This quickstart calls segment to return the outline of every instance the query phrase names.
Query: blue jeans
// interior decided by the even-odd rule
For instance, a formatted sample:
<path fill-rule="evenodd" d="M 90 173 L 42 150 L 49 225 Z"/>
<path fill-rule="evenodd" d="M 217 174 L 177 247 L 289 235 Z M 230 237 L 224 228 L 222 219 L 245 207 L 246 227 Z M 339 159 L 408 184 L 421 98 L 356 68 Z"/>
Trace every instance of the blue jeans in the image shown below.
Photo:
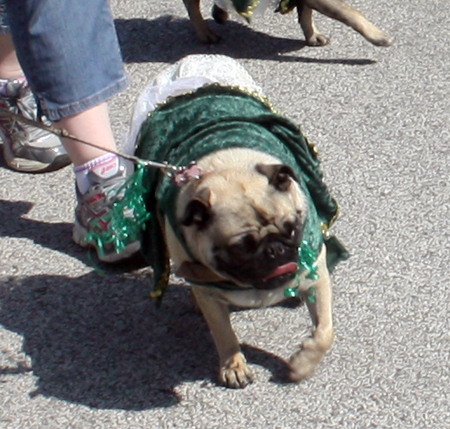
<path fill-rule="evenodd" d="M 0 13 L 2 4 L 6 5 L 7 17 L 19 60 L 29 83 L 39 102 L 43 112 L 50 120 L 55 121 L 74 115 L 105 101 L 126 87 L 128 82 L 124 71 L 121 54 L 108 0 L 0 0 Z M 0 19 L 0 33 L 6 30 Z"/>
<path fill-rule="evenodd" d="M 0 34 L 6 34 L 10 32 L 8 19 L 7 17 L 6 10 L 6 6 L 4 2 L 4 0 L 0 0 Z"/>

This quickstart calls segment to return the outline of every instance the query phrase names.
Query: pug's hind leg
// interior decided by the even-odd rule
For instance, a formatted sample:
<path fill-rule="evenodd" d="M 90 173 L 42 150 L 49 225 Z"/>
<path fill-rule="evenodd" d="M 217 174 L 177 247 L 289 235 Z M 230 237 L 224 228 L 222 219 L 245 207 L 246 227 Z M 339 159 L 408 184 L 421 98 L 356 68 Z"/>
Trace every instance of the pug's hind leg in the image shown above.
<path fill-rule="evenodd" d="M 219 355 L 220 361 L 219 381 L 225 386 L 233 388 L 244 388 L 253 381 L 253 375 L 240 348 L 237 338 L 232 328 L 229 313 L 228 305 L 220 300 L 215 291 L 202 287 L 193 287 L 192 289 L 196 301 L 207 323 L 212 335 Z"/>
<path fill-rule="evenodd" d="M 311 375 L 322 360 L 325 354 L 332 345 L 334 338 L 334 334 L 332 322 L 332 301 L 331 282 L 325 260 L 325 251 L 323 251 L 320 257 L 318 273 L 319 278 L 314 287 L 308 294 L 307 301 L 309 297 L 308 307 L 313 321 L 315 325 L 312 336 L 303 342 L 300 350 L 292 356 L 289 362 L 291 380 L 297 382 Z"/>

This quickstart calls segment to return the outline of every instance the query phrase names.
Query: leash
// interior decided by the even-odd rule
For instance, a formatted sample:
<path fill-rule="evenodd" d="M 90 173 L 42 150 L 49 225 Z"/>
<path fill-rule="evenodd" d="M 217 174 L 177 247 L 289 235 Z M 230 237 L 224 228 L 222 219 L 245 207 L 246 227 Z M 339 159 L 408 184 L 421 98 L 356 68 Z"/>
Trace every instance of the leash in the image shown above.
<path fill-rule="evenodd" d="M 319 224 L 330 226 L 337 213 L 337 205 L 323 181 L 317 154 L 295 124 L 271 110 L 269 106 L 255 96 L 236 89 L 210 85 L 197 90 L 194 97 L 179 98 L 172 102 L 169 111 L 173 117 L 179 113 L 179 108 L 188 105 L 200 110 L 209 109 L 212 100 L 220 109 L 212 109 L 212 113 L 226 111 L 227 115 L 220 118 L 220 122 L 232 121 L 238 132 L 246 136 L 250 135 L 253 139 L 244 139 L 250 148 L 267 152 L 280 158 L 284 163 L 294 166 L 311 202 L 307 218 L 307 234 L 299 250 L 299 262 L 308 279 L 315 280 L 318 276 L 316 262 L 319 249 L 324 243 L 332 251 L 332 258 L 327 257 L 327 264 L 331 270 L 341 260 L 347 259 L 348 254 L 343 246 L 333 237 L 325 237 Z M 100 248 L 102 243 L 111 244 L 119 251 L 126 239 L 136 238 L 146 227 L 152 235 L 147 253 L 154 259 L 151 264 L 154 269 L 154 283 L 152 297 L 159 304 L 169 282 L 170 262 L 164 235 L 160 229 L 156 207 L 156 190 L 158 190 L 158 206 L 168 217 L 169 221 L 174 228 L 173 198 L 177 192 L 176 187 L 201 176 L 201 171 L 195 163 L 191 164 L 192 148 L 188 143 L 189 152 L 181 157 L 171 157 L 172 146 L 167 146 L 168 142 L 189 141 L 189 129 L 195 109 L 182 109 L 180 121 L 186 125 L 168 130 L 166 126 L 167 117 L 156 111 L 142 124 L 137 153 L 147 159 L 112 151 L 108 151 L 137 164 L 137 171 L 129 178 L 130 182 L 125 184 L 126 190 L 124 198 L 115 205 L 112 219 L 117 222 L 110 235 L 97 234 L 88 238 Z M 208 123 L 207 131 L 197 143 L 202 143 L 201 150 L 195 155 L 198 160 L 213 147 L 217 149 L 217 138 L 212 138 L 227 132 L 211 118 Z M 98 148 L 98 146 L 80 139 L 63 130 L 32 121 L 1 108 L 0 113 L 53 133 Z M 316 304 L 315 290 L 312 286 L 306 294 L 307 301 L 312 307 Z M 300 289 L 296 286 L 285 290 L 285 296 L 298 296 Z M 122 214 L 131 209 L 137 219 L 132 222 Z M 224 95 L 234 95 L 238 102 L 230 105 Z M 161 182 L 155 169 L 160 170 L 167 178 Z M 173 138 L 172 133 L 186 135 L 187 139 Z M 173 228 L 184 248 L 182 234 Z M 220 284 L 204 285 L 224 289 Z M 189 165 L 184 167 L 174 166 L 178 162 Z M 166 161 L 156 162 L 148 160 L 158 158 Z M 157 152 L 162 147 L 166 147 L 162 153 Z M 148 169 L 144 179 L 144 166 Z M 278 154 L 282 147 L 282 157 Z M 140 144 L 148 143 L 146 148 Z"/>
<path fill-rule="evenodd" d="M 178 166 L 172 165 L 167 162 L 159 162 L 142 159 L 136 156 L 109 149 L 105 149 L 91 142 L 79 138 L 69 133 L 66 129 L 62 129 L 28 118 L 4 108 L 0 108 L 0 117 L 8 117 L 12 119 L 43 130 L 51 133 L 61 138 L 67 138 L 85 145 L 105 151 L 132 162 L 143 167 L 159 169 L 166 176 L 172 179 L 177 186 L 181 186 L 191 180 L 200 178 L 201 172 L 195 161 L 186 166 Z"/>
<path fill-rule="evenodd" d="M 105 149 L 91 142 L 86 141 L 71 134 L 66 130 L 57 128 L 25 117 L 10 111 L 4 108 L 0 108 L 0 118 L 5 117 L 22 122 L 33 127 L 40 128 L 61 138 L 67 138 L 88 146 L 100 149 L 132 162 L 136 165 L 135 172 L 129 175 L 124 183 L 116 192 L 122 196 L 112 204 L 108 217 L 110 227 L 106 231 L 95 217 L 92 221 L 93 228 L 87 234 L 84 241 L 97 247 L 99 253 L 104 254 L 106 246 L 113 246 L 116 252 L 120 253 L 130 241 L 140 240 L 142 231 L 146 229 L 147 223 L 152 221 L 153 214 L 148 210 L 144 195 L 147 191 L 144 181 L 145 170 L 152 169 L 157 169 L 179 188 L 191 180 L 200 179 L 201 171 L 194 161 L 187 166 L 177 166 L 164 162 L 157 162 L 140 158 L 136 156 L 125 154 L 115 150 Z M 131 211 L 133 216 L 128 216 Z"/>

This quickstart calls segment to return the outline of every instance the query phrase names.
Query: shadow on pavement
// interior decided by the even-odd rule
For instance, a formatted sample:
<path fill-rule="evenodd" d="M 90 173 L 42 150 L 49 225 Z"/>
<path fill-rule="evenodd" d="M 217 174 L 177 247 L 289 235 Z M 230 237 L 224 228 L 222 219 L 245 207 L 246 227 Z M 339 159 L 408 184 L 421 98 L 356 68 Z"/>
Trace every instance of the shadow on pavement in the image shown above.
<path fill-rule="evenodd" d="M 368 59 L 318 59 L 298 56 L 298 52 L 306 46 L 299 28 L 299 39 L 280 38 L 252 30 L 249 26 L 231 21 L 224 26 L 220 26 L 213 21 L 208 21 L 209 25 L 223 38 L 217 45 L 202 45 L 196 38 L 193 28 L 187 19 L 176 19 L 166 15 L 153 20 L 137 19 L 116 19 L 115 23 L 124 61 L 128 63 L 156 62 L 173 63 L 187 55 L 194 54 L 220 54 L 239 59 L 261 59 L 274 60 L 282 62 L 319 63 L 332 63 L 350 65 L 373 65 L 375 61 Z"/>
<path fill-rule="evenodd" d="M 70 223 L 48 223 L 25 218 L 24 216 L 32 209 L 33 204 L 29 202 L 0 200 L 0 217 L 3 219 L 8 219 L 8 222 L 0 222 L 0 237 L 5 237 L 26 238 L 31 240 L 35 243 L 49 249 L 64 253 L 81 260 L 87 262 L 86 250 L 80 248 L 71 241 L 72 229 L 73 225 Z"/>
<path fill-rule="evenodd" d="M 26 238 L 43 247 L 62 253 L 79 260 L 85 264 L 101 271 L 107 270 L 111 272 L 119 272 L 130 271 L 145 266 L 144 258 L 139 254 L 123 262 L 112 265 L 102 263 L 97 259 L 95 251 L 91 249 L 85 249 L 75 244 L 72 240 L 73 223 L 49 223 L 26 218 L 25 215 L 30 211 L 33 206 L 31 202 L 0 200 L 0 219 L 8 219 L 8 222 L 0 222 L 0 237 Z"/>
<path fill-rule="evenodd" d="M 23 278 L 9 278 L 0 285 L 0 323 L 10 330 L 18 333 L 24 337 L 23 351 L 31 358 L 31 369 L 23 368 L 18 373 L 32 370 L 37 379 L 37 389 L 30 396 L 43 395 L 102 409 L 142 410 L 158 407 L 169 407 L 179 403 L 176 387 L 184 382 L 206 380 L 205 388 L 216 379 L 218 360 L 214 345 L 202 316 L 195 309 L 187 288 L 170 287 L 160 308 L 156 308 L 148 296 L 152 278 L 146 273 L 102 277 L 94 273 L 77 278 L 54 276 L 34 276 Z M 285 364 L 280 358 L 248 345 L 243 345 L 249 361 L 266 367 L 275 374 L 274 382 L 280 382 L 278 374 L 285 372 Z"/>
<path fill-rule="evenodd" d="M 71 238 L 72 225 L 68 223 L 47 223 L 25 218 L 32 206 L 29 202 L 0 200 L 0 216 L 9 222 L 0 224 L 0 236 L 26 238 L 41 246 L 67 254 L 97 268 L 89 274 L 75 278 L 45 275 L 5 278 L 0 284 L 0 323 L 7 329 L 22 335 L 24 339 L 23 351 L 31 358 L 31 368 L 18 364 L 17 368 L 0 368 L 0 375 L 18 375 L 31 371 L 37 378 L 37 390 L 31 396 L 40 394 L 96 408 L 138 410 L 176 405 L 179 401 L 176 391 L 177 386 L 186 381 L 216 381 L 218 359 L 214 345 L 202 316 L 195 310 L 187 288 L 170 287 L 160 309 L 155 307 L 149 296 L 152 285 L 151 268 L 145 268 L 143 257 L 113 265 L 99 264 L 94 256 L 72 243 Z M 272 382 L 285 382 L 287 370 L 284 361 L 272 354 L 248 345 L 242 345 L 249 362 L 265 367 L 273 373 Z"/>
<path fill-rule="evenodd" d="M 152 285 L 151 269 L 145 267 L 143 258 L 135 258 L 121 264 L 107 265 L 98 263 L 94 256 L 72 243 L 71 238 L 72 225 L 68 223 L 45 223 L 24 217 L 32 207 L 31 203 L 0 200 L 0 216 L 8 221 L 7 225 L 0 223 L 0 236 L 27 238 L 39 245 L 79 259 L 98 268 L 89 274 L 76 278 L 42 275 L 26 277 L 9 277 L 0 282 L 0 325 L 23 336 L 25 353 L 31 358 L 31 368 L 20 363 L 16 368 L 0 368 L 0 375 L 18 375 L 32 371 L 37 380 L 37 390 L 30 396 L 43 395 L 96 408 L 138 410 L 176 405 L 179 401 L 175 387 L 186 381 L 216 380 L 218 361 L 214 345 L 202 316 L 195 310 L 187 288 L 170 287 L 160 309 L 155 307 L 149 296 Z M 243 348 L 250 362 L 266 367 L 274 374 L 272 382 L 285 382 L 286 365 L 279 357 L 245 344 Z"/>

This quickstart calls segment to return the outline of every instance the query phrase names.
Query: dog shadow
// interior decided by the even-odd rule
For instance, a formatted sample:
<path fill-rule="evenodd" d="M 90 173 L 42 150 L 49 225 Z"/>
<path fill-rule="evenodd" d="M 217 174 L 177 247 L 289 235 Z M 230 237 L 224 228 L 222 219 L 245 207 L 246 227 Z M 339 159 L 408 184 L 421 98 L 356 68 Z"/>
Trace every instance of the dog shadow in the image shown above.
<path fill-rule="evenodd" d="M 49 223 L 26 218 L 27 213 L 32 209 L 33 203 L 22 201 L 10 201 L 0 199 L 0 219 L 8 219 L 8 222 L 0 222 L 0 237 L 25 238 L 38 245 L 60 253 L 63 253 L 80 261 L 86 265 L 95 268 L 100 272 L 106 270 L 111 273 L 120 273 L 134 270 L 143 267 L 146 263 L 142 255 L 136 255 L 122 263 L 117 263 L 113 265 L 101 263 L 97 258 L 94 250 L 90 249 L 84 249 L 74 243 L 72 239 L 71 240 L 73 224 L 64 222 L 56 223 Z"/>
<path fill-rule="evenodd" d="M 33 207 L 33 203 L 22 201 L 9 201 L 0 199 L 0 217 L 3 219 L 8 219 L 8 222 L 0 222 L 0 237 L 27 238 L 36 244 L 55 251 L 64 253 L 81 260 L 87 264 L 86 251 L 75 245 L 70 239 L 73 225 L 69 223 L 50 223 L 28 219 L 25 217 Z"/>
<path fill-rule="evenodd" d="M 160 307 L 156 307 L 148 296 L 152 281 L 150 272 L 99 277 L 95 272 L 76 278 L 57 276 L 33 276 L 22 278 L 9 278 L 0 285 L 0 323 L 6 328 L 23 336 L 23 350 L 31 361 L 31 367 L 19 362 L 16 368 L 0 368 L 0 375 L 19 374 L 29 371 L 37 378 L 36 389 L 30 396 L 42 395 L 101 409 L 143 410 L 158 407 L 172 407 L 180 402 L 176 388 L 183 382 L 203 381 L 202 387 L 215 382 L 218 362 L 213 342 L 203 318 L 195 308 L 187 288 L 170 287 Z M 249 345 L 242 346 L 250 363 L 267 367 L 274 375 L 272 382 L 284 383 L 287 365 L 280 358 Z"/>
<path fill-rule="evenodd" d="M 222 54 L 238 59 L 257 59 L 274 60 L 282 62 L 319 63 L 332 63 L 350 65 L 373 65 L 375 61 L 368 59 L 322 59 L 305 57 L 295 54 L 307 46 L 304 40 L 278 37 L 259 32 L 246 25 L 232 21 L 223 26 L 209 19 L 208 23 L 215 32 L 223 37 L 219 43 L 210 45 L 203 44 L 198 41 L 189 19 L 175 19 L 169 15 L 150 20 L 137 18 L 133 19 L 116 19 L 115 24 L 124 62 L 129 63 L 157 62 L 172 63 L 190 54 Z"/>
<path fill-rule="evenodd" d="M 0 325 L 23 336 L 23 351 L 31 359 L 31 367 L 19 361 L 15 366 L 0 367 L 0 376 L 32 372 L 37 379 L 37 386 L 31 397 L 40 394 L 96 408 L 138 410 L 160 407 L 168 407 L 178 404 L 177 386 L 186 381 L 203 381 L 216 383 L 218 360 L 214 345 L 202 315 L 195 308 L 187 288 L 170 287 L 160 309 L 150 300 L 149 295 L 153 282 L 151 269 L 145 266 L 145 261 L 141 258 L 114 265 L 99 264 L 94 256 L 90 257 L 70 240 L 72 225 L 68 223 L 46 223 L 25 218 L 33 203 L 20 201 L 14 202 L 0 200 L 0 216 L 8 221 L 8 226 L 0 222 L 0 236 L 30 239 L 38 245 L 67 254 L 99 269 L 78 278 L 45 275 L 6 278 L 0 284 Z M 285 362 L 276 356 L 249 345 L 242 345 L 249 362 L 267 368 L 273 375 L 271 382 L 285 383 L 287 371 Z"/>
<path fill-rule="evenodd" d="M 31 396 L 40 394 L 96 408 L 136 410 L 173 406 L 179 403 L 177 388 L 182 382 L 197 381 L 216 382 L 218 359 L 213 342 L 203 318 L 194 307 L 187 288 L 170 287 L 160 309 L 148 298 L 153 282 L 151 270 L 142 257 L 112 265 L 100 264 L 94 256 L 71 241 L 72 223 L 49 223 L 26 218 L 34 204 L 24 201 L 0 200 L 0 218 L 9 220 L 0 224 L 0 237 L 24 238 L 38 245 L 75 258 L 97 269 L 79 278 L 44 275 L 2 278 L 0 285 L 0 325 L 23 336 L 23 351 L 30 358 L 31 366 L 21 361 L 12 366 L 0 367 L 0 376 L 24 374 L 31 371 L 36 378 L 36 389 Z M 266 367 L 273 375 L 273 382 L 284 382 L 287 371 L 284 361 L 272 354 L 248 345 L 242 345 L 250 363 Z"/>

